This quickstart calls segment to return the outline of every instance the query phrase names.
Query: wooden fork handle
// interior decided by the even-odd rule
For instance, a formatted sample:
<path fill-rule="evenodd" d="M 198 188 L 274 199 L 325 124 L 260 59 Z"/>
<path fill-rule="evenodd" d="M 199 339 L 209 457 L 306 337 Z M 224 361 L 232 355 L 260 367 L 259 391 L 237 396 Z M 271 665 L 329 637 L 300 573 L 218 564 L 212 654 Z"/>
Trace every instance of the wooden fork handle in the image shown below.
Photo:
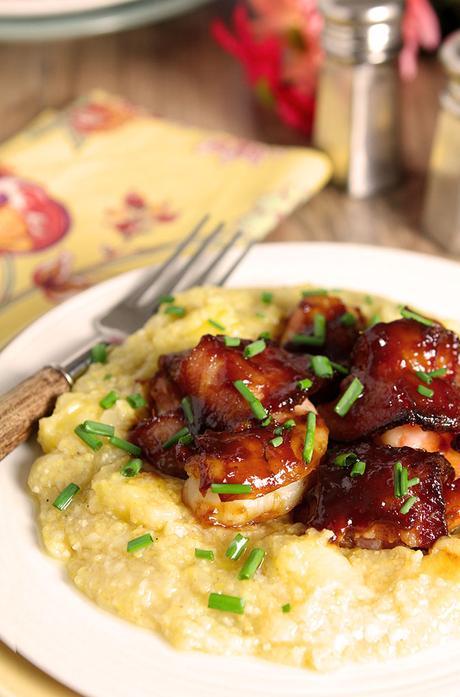
<path fill-rule="evenodd" d="M 58 396 L 64 393 L 70 389 L 69 381 L 61 370 L 51 367 L 45 367 L 30 377 L 26 379 L 4 395 L 0 396 L 0 460 L 27 439 L 36 421 L 50 412 Z"/>

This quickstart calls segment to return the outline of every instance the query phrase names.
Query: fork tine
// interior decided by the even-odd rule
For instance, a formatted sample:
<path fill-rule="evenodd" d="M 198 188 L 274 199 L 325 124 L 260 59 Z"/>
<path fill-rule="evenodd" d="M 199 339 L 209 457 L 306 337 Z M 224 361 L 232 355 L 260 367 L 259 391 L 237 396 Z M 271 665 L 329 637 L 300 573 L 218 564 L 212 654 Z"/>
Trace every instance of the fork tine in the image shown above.
<path fill-rule="evenodd" d="M 245 239 L 240 249 L 238 255 L 229 268 L 223 270 L 222 274 L 215 279 L 213 279 L 213 283 L 218 286 L 223 286 L 227 280 L 231 275 L 235 269 L 246 255 L 254 244 L 256 240 L 252 239 Z"/>
<path fill-rule="evenodd" d="M 176 246 L 171 254 L 162 265 L 153 271 L 143 283 L 130 294 L 124 298 L 123 303 L 127 306 L 134 306 L 138 304 L 145 292 L 153 286 L 173 264 L 188 244 L 194 240 L 209 219 L 209 215 L 205 215 L 196 225 L 186 237 Z"/>
<path fill-rule="evenodd" d="M 241 230 L 237 230 L 235 234 L 230 238 L 223 248 L 215 255 L 211 261 L 198 278 L 194 279 L 194 285 L 200 286 L 204 283 L 218 263 L 222 260 L 229 251 L 235 244 L 243 234 Z"/>

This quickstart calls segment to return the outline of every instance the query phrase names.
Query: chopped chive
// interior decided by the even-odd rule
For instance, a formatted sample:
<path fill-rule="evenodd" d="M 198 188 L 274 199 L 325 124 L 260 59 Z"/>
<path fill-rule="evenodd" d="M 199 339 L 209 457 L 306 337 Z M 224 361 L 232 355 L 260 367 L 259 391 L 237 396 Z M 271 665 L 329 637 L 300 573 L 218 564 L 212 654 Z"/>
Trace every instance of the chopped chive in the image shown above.
<path fill-rule="evenodd" d="M 143 396 L 139 393 L 134 393 L 128 396 L 127 395 L 126 400 L 130 405 L 133 409 L 138 409 L 146 406 L 148 404 L 147 403 Z"/>
<path fill-rule="evenodd" d="M 307 425 L 304 444 L 303 451 L 303 459 L 306 463 L 310 463 L 313 457 L 314 445 L 316 426 L 316 414 L 313 412 L 309 412 L 307 418 Z"/>
<path fill-rule="evenodd" d="M 354 463 L 354 464 L 351 470 L 350 475 L 352 477 L 365 474 L 364 473 L 366 468 L 366 464 L 364 461 L 358 460 Z"/>
<path fill-rule="evenodd" d="M 345 467 L 353 465 L 359 461 L 358 457 L 355 453 L 351 452 L 347 452 L 337 455 L 333 461 L 333 463 L 340 467 Z"/>
<path fill-rule="evenodd" d="M 282 435 L 283 431 L 283 426 L 279 426 L 275 428 L 273 432 L 275 436 L 279 436 Z"/>
<path fill-rule="evenodd" d="M 330 360 L 325 356 L 317 355 L 312 357 L 311 362 L 311 366 L 313 371 L 317 377 L 326 378 L 333 378 L 333 369 Z"/>
<path fill-rule="evenodd" d="M 136 445 L 116 436 L 109 437 L 109 442 L 116 447 L 129 453 L 133 455 L 137 456 L 141 454 L 141 448 Z"/>
<path fill-rule="evenodd" d="M 419 498 L 415 496 L 410 496 L 404 503 L 401 507 L 400 509 L 400 513 L 404 515 L 408 513 L 411 508 L 419 501 Z"/>
<path fill-rule="evenodd" d="M 259 339 L 247 345 L 244 349 L 243 354 L 245 358 L 251 358 L 263 352 L 266 348 L 266 344 L 263 339 Z"/>
<path fill-rule="evenodd" d="M 114 405 L 118 399 L 118 396 L 116 392 L 112 390 L 108 393 L 100 400 L 99 405 L 104 409 L 108 409 L 114 406 Z"/>
<path fill-rule="evenodd" d="M 432 380 L 432 379 L 431 375 L 427 372 L 419 370 L 415 370 L 417 371 L 414 371 L 418 378 L 423 382 L 427 384 L 431 384 Z"/>
<path fill-rule="evenodd" d="M 400 471 L 399 475 L 400 479 L 400 496 L 402 497 L 406 495 L 408 491 L 408 472 L 407 467 L 403 466 Z"/>
<path fill-rule="evenodd" d="M 350 327 L 354 326 L 356 324 L 357 320 L 356 316 L 353 313 L 349 312 L 345 312 L 340 318 L 340 322 L 343 326 Z"/>
<path fill-rule="evenodd" d="M 264 291 L 261 295 L 261 301 L 266 304 L 270 304 L 272 302 L 273 298 L 273 293 L 268 291 Z"/>
<path fill-rule="evenodd" d="M 337 372 L 346 375 L 350 374 L 349 373 L 349 369 L 344 366 L 340 364 L 330 361 L 330 363 L 333 369 Z"/>
<path fill-rule="evenodd" d="M 158 297 L 156 301 L 158 305 L 165 304 L 169 304 L 174 302 L 176 298 L 172 295 L 162 295 Z"/>
<path fill-rule="evenodd" d="M 282 445 L 283 441 L 283 437 L 281 436 L 276 436 L 276 437 L 270 440 L 269 442 L 272 446 L 276 448 Z"/>
<path fill-rule="evenodd" d="M 208 550 L 197 548 L 195 548 L 195 557 L 201 559 L 205 559 L 211 561 L 215 560 L 214 559 L 214 553 L 212 550 Z"/>
<path fill-rule="evenodd" d="M 238 560 L 241 556 L 245 550 L 249 540 L 249 538 L 238 533 L 237 534 L 229 545 L 225 553 L 226 557 L 232 560 Z"/>
<path fill-rule="evenodd" d="M 296 345 L 320 346 L 324 344 L 324 337 L 320 336 L 309 335 L 303 334 L 294 334 L 291 339 L 291 342 Z"/>
<path fill-rule="evenodd" d="M 345 416 L 356 401 L 362 394 L 364 389 L 364 386 L 358 378 L 354 378 L 353 380 L 339 400 L 334 408 L 335 413 L 342 417 Z"/>
<path fill-rule="evenodd" d="M 188 395 L 181 400 L 181 406 L 185 417 L 189 424 L 193 424 L 194 420 L 193 410 L 192 405 L 191 399 Z"/>
<path fill-rule="evenodd" d="M 269 340 L 271 339 L 271 335 L 270 332 L 266 331 L 264 331 L 259 334 L 259 339 Z"/>
<path fill-rule="evenodd" d="M 163 443 L 163 449 L 166 450 L 177 444 L 181 439 L 181 438 L 185 437 L 190 434 L 189 427 L 183 427 Z"/>
<path fill-rule="evenodd" d="M 305 378 L 297 382 L 297 387 L 302 390 L 308 390 L 313 384 L 312 380 L 309 379 L 309 378 Z"/>
<path fill-rule="evenodd" d="M 285 603 L 287 604 L 282 605 L 281 609 L 283 613 L 288 613 L 290 612 L 292 608 L 290 603 Z"/>
<path fill-rule="evenodd" d="M 261 403 L 250 390 L 242 380 L 238 380 L 233 383 L 235 387 L 242 396 L 249 404 L 252 411 L 255 417 L 259 420 L 264 420 L 268 417 L 268 413 Z"/>
<path fill-rule="evenodd" d="M 407 485 L 408 489 L 419 484 L 420 482 L 420 478 L 418 477 L 413 477 L 407 481 Z"/>
<path fill-rule="evenodd" d="M 321 313 L 316 313 L 313 319 L 313 333 L 315 337 L 321 338 L 324 342 L 326 334 L 326 319 L 325 315 Z"/>
<path fill-rule="evenodd" d="M 368 294 L 369 295 L 364 296 L 364 302 L 367 304 L 373 304 L 374 301 L 372 296 Z"/>
<path fill-rule="evenodd" d="M 52 505 L 56 508 L 61 511 L 65 510 L 71 503 L 76 494 L 80 491 L 80 487 L 74 483 L 70 483 L 60 492 L 54 501 Z"/>
<path fill-rule="evenodd" d="M 180 437 L 178 443 L 181 445 L 190 445 L 193 443 L 194 439 L 191 433 L 187 433 Z"/>
<path fill-rule="evenodd" d="M 372 315 L 367 324 L 367 327 L 370 328 L 381 322 L 381 318 L 379 314 L 377 313 L 373 315 Z"/>
<path fill-rule="evenodd" d="M 89 433 L 106 436 L 114 436 L 115 429 L 113 425 L 106 424 L 94 421 L 89 420 L 85 420 L 82 425 L 83 426 L 83 430 Z"/>
<path fill-rule="evenodd" d="M 266 317 L 265 313 L 259 312 L 257 312 L 255 313 L 256 317 L 257 317 L 261 319 L 265 319 Z"/>
<path fill-rule="evenodd" d="M 295 427 L 296 425 L 296 424 L 295 420 L 291 418 L 292 419 L 289 419 L 283 423 L 283 428 L 286 429 L 291 429 Z"/>
<path fill-rule="evenodd" d="M 230 347 L 237 347 L 241 344 L 241 339 L 237 337 L 224 336 L 224 340 L 225 346 Z"/>
<path fill-rule="evenodd" d="M 433 379 L 434 378 L 442 377 L 446 375 L 448 371 L 448 370 L 445 366 L 444 368 L 440 368 L 429 372 L 429 376 Z"/>
<path fill-rule="evenodd" d="M 107 361 L 107 344 L 103 343 L 99 343 L 91 348 L 90 355 L 91 363 L 100 363 L 105 364 Z"/>
<path fill-rule="evenodd" d="M 250 553 L 246 561 L 240 571 L 238 577 L 241 580 L 247 580 L 251 579 L 262 564 L 265 556 L 265 551 L 260 548 L 254 548 Z"/>
<path fill-rule="evenodd" d="M 103 381 L 106 381 L 112 378 L 112 374 L 106 374 L 103 379 L 105 380 Z"/>
<path fill-rule="evenodd" d="M 211 318 L 208 318 L 208 323 L 215 328 L 222 331 L 225 331 L 225 326 L 220 323 L 217 321 Z"/>
<path fill-rule="evenodd" d="M 124 465 L 120 468 L 120 474 L 125 477 L 130 478 L 136 476 L 141 471 L 143 463 L 141 459 L 136 458 L 130 460 Z"/>
<path fill-rule="evenodd" d="M 81 424 L 74 429 L 75 434 L 87 445 L 93 450 L 96 451 L 100 449 L 103 445 L 103 441 L 96 437 L 96 436 L 85 431 L 82 424 Z"/>
<path fill-rule="evenodd" d="M 242 484 L 220 483 L 212 483 L 210 488 L 211 488 L 212 493 L 223 494 L 249 494 L 252 490 L 252 486 L 249 484 Z"/>
<path fill-rule="evenodd" d="M 186 312 L 185 308 L 183 306 L 169 305 L 165 309 L 165 314 L 168 314 L 176 316 L 180 318 L 184 317 Z"/>
<path fill-rule="evenodd" d="M 264 427 L 269 426 L 272 421 L 272 416 L 270 415 L 266 417 L 266 418 L 261 421 L 261 425 Z"/>
<path fill-rule="evenodd" d="M 428 398 L 432 398 L 434 395 L 434 390 L 424 385 L 418 385 L 417 390 L 419 394 L 423 396 Z"/>
<path fill-rule="evenodd" d="M 324 296 L 328 294 L 328 290 L 323 288 L 316 288 L 318 289 L 304 290 L 302 291 L 302 295 L 303 297 L 316 296 Z"/>
<path fill-rule="evenodd" d="M 426 326 L 432 326 L 436 325 L 434 321 L 423 316 L 418 313 L 411 310 L 406 307 L 401 307 L 400 312 L 401 316 L 406 319 L 411 319 L 416 321 Z"/>
<path fill-rule="evenodd" d="M 227 595 L 219 593 L 210 593 L 208 600 L 208 608 L 226 612 L 231 612 L 237 614 L 244 614 L 244 609 L 245 601 L 240 597 Z"/>
<path fill-rule="evenodd" d="M 127 552 L 135 552 L 148 546 L 153 543 L 153 539 L 150 533 L 145 534 L 131 540 L 127 544 Z"/>
<path fill-rule="evenodd" d="M 399 498 L 402 496 L 401 491 L 401 474 L 403 466 L 402 467 L 402 462 L 398 461 L 394 464 L 393 469 L 394 493 L 395 497 Z"/>

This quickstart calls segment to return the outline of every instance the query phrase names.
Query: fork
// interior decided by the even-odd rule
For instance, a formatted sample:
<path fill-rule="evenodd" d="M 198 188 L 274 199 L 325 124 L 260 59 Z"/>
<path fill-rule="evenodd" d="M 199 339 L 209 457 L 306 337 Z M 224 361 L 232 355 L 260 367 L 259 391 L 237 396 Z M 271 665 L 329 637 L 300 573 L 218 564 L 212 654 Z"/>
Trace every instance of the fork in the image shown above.
<path fill-rule="evenodd" d="M 244 236 L 240 229 L 225 240 L 225 227 L 223 223 L 214 226 L 210 232 L 200 236 L 210 218 L 206 214 L 176 247 L 162 265 L 148 274 L 138 286 L 105 314 L 94 321 L 98 337 L 105 340 L 105 344 L 118 343 L 130 333 L 140 328 L 160 306 L 162 296 L 208 282 L 212 278 L 213 285 L 222 286 L 252 245 L 254 240 Z M 87 350 L 62 366 L 46 366 L 0 397 L 0 460 L 28 438 L 36 421 L 50 412 L 58 396 L 70 390 L 78 377 L 84 373 L 91 363 L 91 350 Z M 187 256 L 196 239 L 197 243 L 196 249 Z M 214 245 L 217 249 L 214 253 L 210 251 Z"/>

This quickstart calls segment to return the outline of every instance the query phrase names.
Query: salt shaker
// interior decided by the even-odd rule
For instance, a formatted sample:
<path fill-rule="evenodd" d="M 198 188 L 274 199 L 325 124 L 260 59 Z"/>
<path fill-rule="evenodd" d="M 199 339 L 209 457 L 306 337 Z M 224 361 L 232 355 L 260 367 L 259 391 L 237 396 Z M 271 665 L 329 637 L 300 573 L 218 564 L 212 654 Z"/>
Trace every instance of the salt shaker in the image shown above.
<path fill-rule="evenodd" d="M 440 58 L 447 74 L 448 83 L 440 99 L 440 109 L 432 147 L 422 224 L 425 233 L 434 239 L 449 251 L 460 255 L 460 30 L 446 39 L 440 51 Z"/>
<path fill-rule="evenodd" d="M 345 187 L 353 197 L 366 197 L 397 183 L 400 176 L 399 131 L 399 86 L 397 57 L 401 44 L 401 26 L 404 0 L 378 1 L 368 0 L 320 0 L 319 7 L 324 17 L 323 44 L 325 59 L 320 76 L 314 130 L 314 144 L 329 155 L 332 161 L 334 182 Z"/>

